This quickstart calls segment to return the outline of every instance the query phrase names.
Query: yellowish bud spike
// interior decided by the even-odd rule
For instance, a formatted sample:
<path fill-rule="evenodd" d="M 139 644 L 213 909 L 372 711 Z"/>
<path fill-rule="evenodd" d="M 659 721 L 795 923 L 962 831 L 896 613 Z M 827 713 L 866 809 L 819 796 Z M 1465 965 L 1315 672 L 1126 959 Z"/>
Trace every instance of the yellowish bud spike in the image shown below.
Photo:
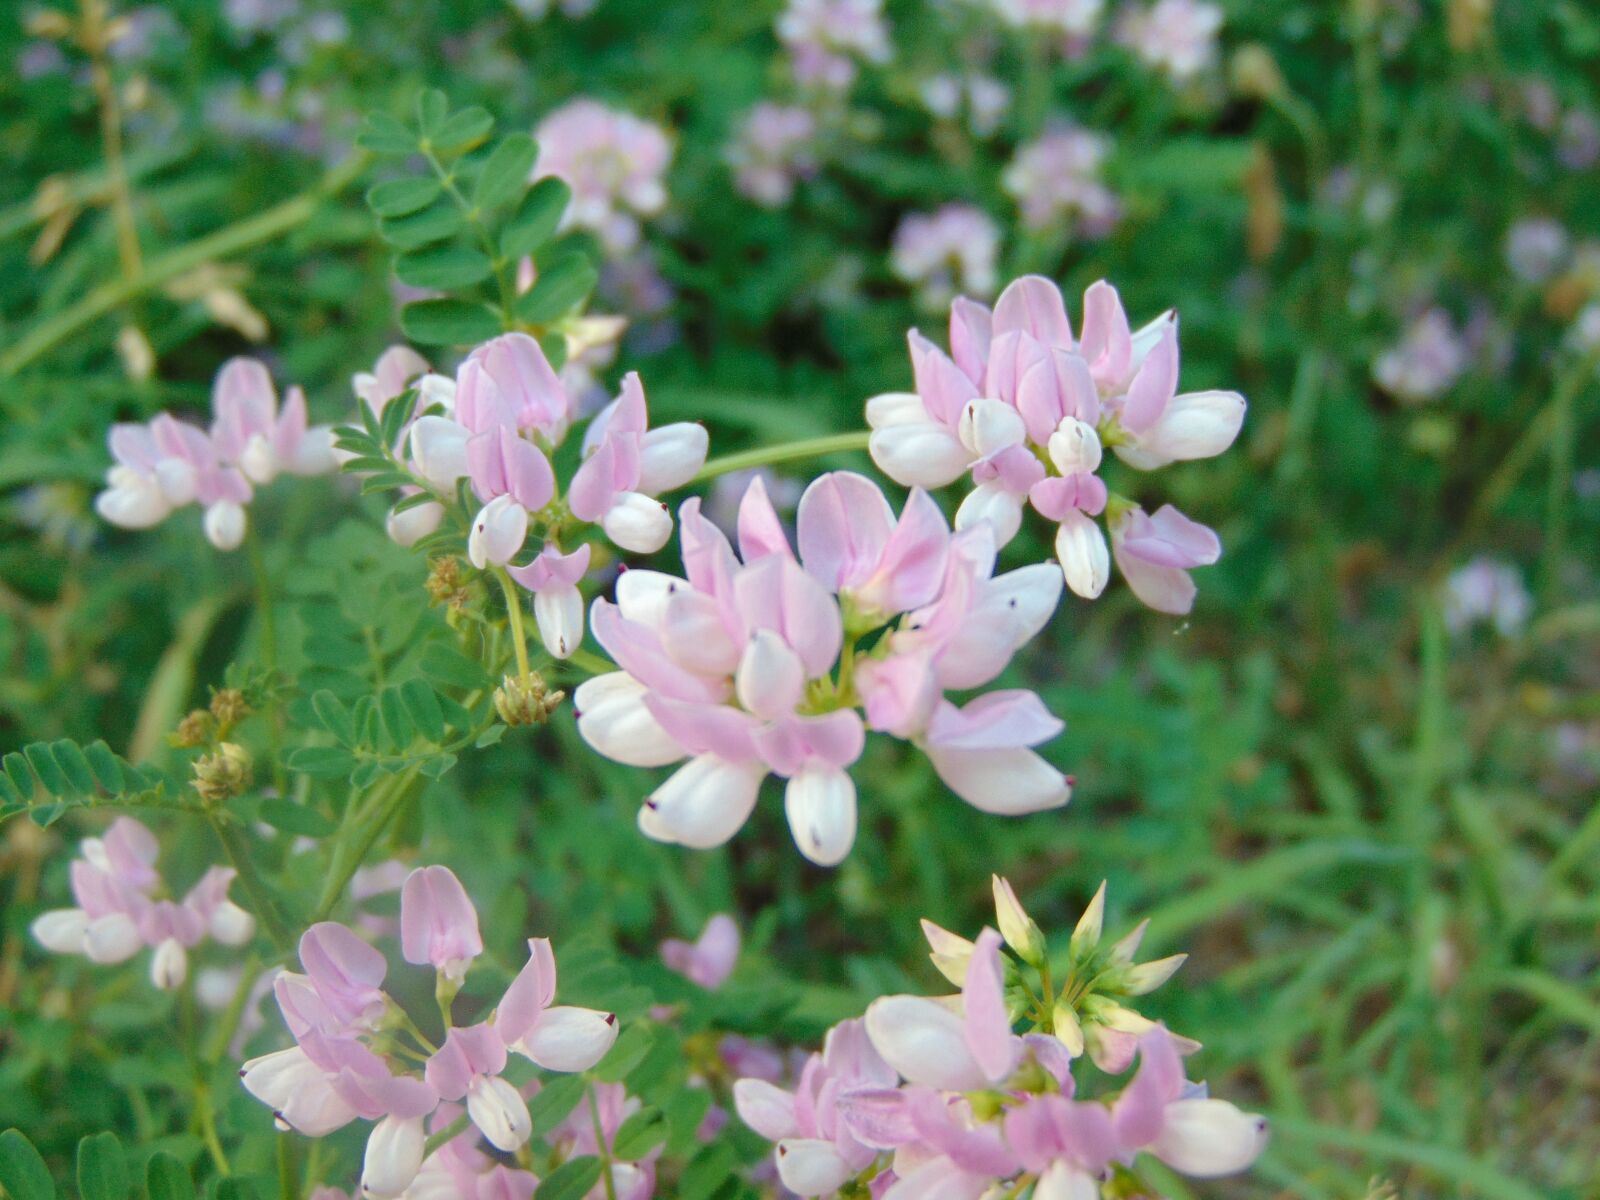
<path fill-rule="evenodd" d="M 1075 958 L 1097 946 L 1101 938 L 1103 927 L 1106 884 L 1103 880 L 1076 926 L 1071 941 L 1071 949 Z"/>

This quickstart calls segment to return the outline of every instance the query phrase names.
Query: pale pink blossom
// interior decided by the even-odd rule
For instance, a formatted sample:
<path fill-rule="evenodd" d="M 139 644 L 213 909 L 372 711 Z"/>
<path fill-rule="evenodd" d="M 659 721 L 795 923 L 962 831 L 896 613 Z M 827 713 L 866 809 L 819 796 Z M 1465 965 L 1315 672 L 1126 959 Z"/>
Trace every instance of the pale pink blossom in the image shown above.
<path fill-rule="evenodd" d="M 1218 57 L 1217 39 L 1224 20 L 1223 11 L 1218 5 L 1201 0 L 1156 0 L 1148 7 L 1135 7 L 1129 10 L 1119 29 L 1119 39 L 1146 65 L 1165 74 L 1175 82 L 1184 83 L 1213 65 Z"/>
<path fill-rule="evenodd" d="M 1104 0 L 990 0 L 991 6 L 1000 17 L 1010 25 L 1048 31 L 1081 38 L 1092 33 L 1100 20 L 1104 6 Z"/>
<path fill-rule="evenodd" d="M 858 60 L 880 65 L 892 57 L 888 26 L 883 18 L 883 0 L 789 0 L 776 23 L 777 36 L 789 52 L 791 68 L 799 84 L 840 90 L 848 87 L 855 79 Z"/>
<path fill-rule="evenodd" d="M 634 248 L 640 237 L 640 219 L 658 215 L 668 203 L 664 177 L 674 152 L 666 131 L 653 123 L 588 98 L 578 98 L 546 115 L 536 133 L 540 150 L 533 177 L 557 176 L 572 188 L 572 198 L 564 218 L 564 227 L 586 229 L 596 233 L 612 254 L 620 254 Z"/>
<path fill-rule="evenodd" d="M 1450 389 L 1467 369 L 1469 356 L 1466 344 L 1450 316 L 1443 309 L 1431 308 L 1413 321 L 1406 329 L 1400 342 L 1377 359 L 1373 366 L 1373 378 L 1382 389 L 1404 403 L 1419 404 L 1438 398 Z"/>
<path fill-rule="evenodd" d="M 936 310 L 947 306 L 958 294 L 991 297 L 996 285 L 996 266 L 1001 234 L 996 222 L 979 208 L 963 204 L 950 204 L 930 213 L 905 216 L 895 233 L 890 263 L 895 274 L 915 288 L 919 305 Z"/>
<path fill-rule="evenodd" d="M 718 989 L 731 974 L 737 962 L 741 943 L 738 926 L 731 916 L 719 913 L 712 916 L 695 942 L 691 943 L 676 939 L 668 939 L 661 944 L 661 956 L 667 966 L 701 987 L 710 990 Z"/>
<path fill-rule="evenodd" d="M 724 155 L 734 172 L 735 185 L 740 193 L 763 207 L 780 208 L 788 204 L 798 182 L 811 177 L 817 171 L 816 118 L 807 108 L 764 101 L 753 107 L 740 123 Z"/>
<path fill-rule="evenodd" d="M 1021 146 L 1001 179 L 1005 189 L 1018 203 L 1023 223 L 1032 230 L 1067 230 L 1090 238 L 1106 236 L 1120 219 L 1120 202 L 1102 180 L 1102 168 L 1112 146 L 1107 137 L 1072 125 L 1055 127 L 1033 141 Z"/>

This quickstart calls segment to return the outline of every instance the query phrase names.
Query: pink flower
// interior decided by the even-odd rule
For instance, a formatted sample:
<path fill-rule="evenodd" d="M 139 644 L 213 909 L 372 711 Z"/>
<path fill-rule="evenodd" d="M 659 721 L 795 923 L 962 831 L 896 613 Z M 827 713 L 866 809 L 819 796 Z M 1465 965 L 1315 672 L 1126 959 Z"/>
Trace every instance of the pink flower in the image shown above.
<path fill-rule="evenodd" d="M 1000 244 L 1000 230 L 992 218 L 972 205 L 949 204 L 931 213 L 914 213 L 904 218 L 895 232 L 890 264 L 896 276 L 916 287 L 918 304 L 935 311 L 949 304 L 960 293 L 986 297 L 993 294 L 996 284 L 996 261 Z"/>
<path fill-rule="evenodd" d="M 667 966 L 703 988 L 714 990 L 720 987 L 731 974 L 738 959 L 741 941 L 737 924 L 728 914 L 716 914 L 710 918 L 698 939 L 693 944 L 677 939 L 668 939 L 661 944 L 661 956 Z"/>
<path fill-rule="evenodd" d="M 599 1155 L 603 1145 L 611 1164 L 610 1189 L 603 1178 L 585 1195 L 590 1200 L 649 1200 L 654 1193 L 656 1160 L 662 1152 L 658 1145 L 642 1161 L 620 1161 L 615 1154 L 614 1147 L 618 1132 L 625 1121 L 644 1107 L 639 1099 L 628 1096 L 622 1083 L 596 1083 L 572 1112 L 552 1131 L 551 1138 L 568 1155 Z"/>
<path fill-rule="evenodd" d="M 916 393 L 879 396 L 867 402 L 871 454 L 882 469 L 900 482 L 930 487 L 950 483 L 969 470 L 974 486 L 956 514 L 957 529 L 988 525 L 1002 546 L 1018 531 L 1025 503 L 1057 525 L 1056 550 L 1067 586 L 1091 599 L 1105 588 L 1111 559 L 1098 518 L 1114 510 L 1114 529 L 1144 517 L 1129 501 L 1111 498 L 1097 473 L 1106 447 L 1140 471 L 1219 453 L 1235 440 L 1246 408 L 1242 397 L 1230 392 L 1178 393 L 1177 322 L 1171 313 L 1133 333 L 1114 289 L 1100 282 L 1087 289 L 1082 337 L 1075 341 L 1059 289 L 1036 275 L 1012 282 L 992 311 L 963 297 L 952 304 L 948 355 L 914 332 L 910 338 Z M 1134 591 L 1162 611 L 1189 611 L 1176 606 L 1185 588 L 1153 586 L 1136 551 L 1124 564 L 1141 577 Z M 1197 525 L 1185 536 L 1193 566 L 1215 561 L 1216 552 L 1199 545 L 1214 536 Z M 1171 509 L 1161 526 L 1193 525 Z"/>
<path fill-rule="evenodd" d="M 1017 200 L 1023 223 L 1033 230 L 1073 229 L 1087 237 L 1102 237 L 1109 233 L 1121 215 L 1121 203 L 1102 180 L 1102 167 L 1112 148 L 1106 136 L 1073 126 L 1059 126 L 1020 147 L 1001 179 L 1006 192 Z"/>
<path fill-rule="evenodd" d="M 523 332 L 506 333 L 478 346 L 458 368 L 454 396 L 454 418 L 472 433 L 479 433 L 505 425 L 520 432 L 537 434 L 551 444 L 559 443 L 576 414 L 566 390 L 536 340 Z"/>
<path fill-rule="evenodd" d="M 483 950 L 476 911 L 455 874 L 444 866 L 429 866 L 412 871 L 402 888 L 400 918 L 403 955 L 408 963 L 431 966 L 459 985 L 471 963 Z"/>
<path fill-rule="evenodd" d="M 536 1065 L 558 1072 L 577 1072 L 593 1067 L 609 1050 L 618 1035 L 615 1014 L 577 1007 L 553 1005 L 556 989 L 556 965 L 549 939 L 529 939 L 530 959 L 509 987 L 496 1010 L 494 1028 L 506 1047 L 532 1060 Z"/>
<path fill-rule="evenodd" d="M 519 584 L 534 593 L 534 614 L 543 644 L 552 657 L 563 659 L 570 657 L 581 645 L 584 632 L 583 598 L 577 585 L 587 572 L 593 551 L 587 543 L 564 555 L 553 542 L 547 542 L 537 557 L 525 567 L 508 567 L 508 574 Z"/>
<path fill-rule="evenodd" d="M 449 1029 L 443 1046 L 429 1058 L 424 1076 L 443 1100 L 464 1101 L 470 1118 L 491 1145 L 506 1153 L 521 1149 L 531 1135 L 531 1120 L 526 1103 L 513 1085 L 499 1077 L 507 1062 L 507 1047 L 496 1026 L 485 1023 Z"/>
<path fill-rule="evenodd" d="M 280 413 L 276 392 L 266 367 L 255 359 L 233 358 L 223 366 L 215 381 L 212 400 L 214 415 L 210 438 L 220 460 L 237 466 L 251 482 L 260 485 L 270 482 L 280 472 L 309 475 L 326 473 L 334 469 L 331 426 L 309 427 L 304 393 L 298 387 L 289 389 Z"/>
<path fill-rule="evenodd" d="M 1220 541 L 1210 529 L 1190 520 L 1168 504 L 1149 515 L 1137 509 L 1127 513 L 1112 525 L 1112 547 L 1119 568 L 1137 596 L 1152 609 L 1180 615 L 1192 609 L 1195 588 L 1187 569 L 1216 563 L 1221 553 Z"/>
<path fill-rule="evenodd" d="M 780 208 L 791 201 L 797 181 L 811 177 L 817 168 L 815 143 L 816 120 L 810 111 L 802 107 L 763 102 L 752 107 L 739 126 L 724 156 L 734 169 L 735 185 L 740 193 L 763 207 Z"/>
<path fill-rule="evenodd" d="M 563 225 L 594 231 L 613 255 L 625 252 L 636 246 L 640 233 L 639 218 L 657 215 L 668 201 L 663 178 L 673 154 L 671 142 L 661 127 L 588 98 L 578 98 L 551 112 L 541 123 L 536 134 L 540 150 L 533 177 L 558 176 L 572 188 L 572 198 Z"/>
<path fill-rule="evenodd" d="M 1212 65 L 1217 59 L 1217 37 L 1224 20 L 1223 10 L 1217 5 L 1199 0 L 1156 0 L 1149 8 L 1132 10 L 1122 24 L 1118 39 L 1126 45 L 1147 65 L 1166 74 L 1176 83 L 1186 82 Z"/>
<path fill-rule="evenodd" d="M 794 75 L 800 84 L 842 90 L 854 82 L 857 58 L 872 63 L 886 63 L 892 55 L 888 28 L 882 16 L 883 0 L 789 0 L 776 25 L 777 36 L 789 52 Z"/>

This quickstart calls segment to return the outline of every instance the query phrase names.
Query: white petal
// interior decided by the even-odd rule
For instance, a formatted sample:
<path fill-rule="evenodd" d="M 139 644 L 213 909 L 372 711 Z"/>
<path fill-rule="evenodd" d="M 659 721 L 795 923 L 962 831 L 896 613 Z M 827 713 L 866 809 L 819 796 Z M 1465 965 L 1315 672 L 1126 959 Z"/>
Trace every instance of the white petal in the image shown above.
<path fill-rule="evenodd" d="M 236 946 L 246 944 L 255 934 L 255 919 L 250 913 L 231 901 L 223 900 L 211 913 L 207 928 L 215 940 L 225 945 Z"/>
<path fill-rule="evenodd" d="M 544 1011 L 530 1034 L 519 1042 L 515 1048 L 538 1065 L 548 1070 L 569 1073 L 587 1070 L 601 1060 L 616 1041 L 619 1027 L 615 1014 L 571 1006 L 554 1006 Z"/>
<path fill-rule="evenodd" d="M 579 685 L 574 695 L 579 733 L 590 747 L 605 757 L 629 766 L 650 767 L 666 765 L 684 758 L 684 751 L 655 720 L 643 703 L 646 688 L 624 672 L 618 671 L 594 677 Z"/>
<path fill-rule="evenodd" d="M 866 1031 L 878 1054 L 910 1083 L 947 1091 L 969 1091 L 990 1087 L 989 1080 L 968 1050 L 962 1017 L 943 1005 L 925 997 L 898 995 L 879 998 L 868 1007 L 865 1016 Z"/>
<path fill-rule="evenodd" d="M 737 1080 L 733 1086 L 734 1104 L 740 1118 L 744 1123 L 767 1139 L 775 1142 L 798 1134 L 794 1096 L 764 1080 L 753 1078 Z"/>
<path fill-rule="evenodd" d="M 398 545 L 408 548 L 435 531 L 441 522 L 444 511 L 442 506 L 434 501 L 409 508 L 402 512 L 391 512 L 386 519 L 386 533 Z"/>
<path fill-rule="evenodd" d="M 151 960 L 150 977 L 154 986 L 162 990 L 170 991 L 180 987 L 187 976 L 187 953 L 183 945 L 175 939 L 170 937 L 163 940 L 156 948 Z"/>
<path fill-rule="evenodd" d="M 534 614 L 543 644 L 549 653 L 558 660 L 567 658 L 582 645 L 584 631 L 584 611 L 583 598 L 575 586 L 547 592 L 535 593 L 533 603 Z"/>
<path fill-rule="evenodd" d="M 1101 441 L 1094 427 L 1074 417 L 1065 417 L 1049 439 L 1048 450 L 1052 463 L 1063 476 L 1096 471 L 1101 464 L 1103 456 Z"/>
<path fill-rule="evenodd" d="M 932 488 L 944 486 L 958 479 L 969 467 L 974 457 L 962 444 L 953 432 L 929 421 L 924 424 L 898 424 L 876 429 L 869 437 L 869 452 L 875 464 L 887 475 L 902 485 Z"/>
<path fill-rule="evenodd" d="M 421 1118 L 401 1119 L 394 1116 L 387 1116 L 375 1123 L 366 1144 L 361 1181 L 363 1193 L 381 1200 L 391 1200 L 407 1190 L 415 1179 L 421 1167 L 425 1151 L 426 1135 Z"/>
<path fill-rule="evenodd" d="M 663 839 L 702 850 L 726 843 L 742 826 L 752 812 L 766 768 L 758 762 L 734 763 L 708 753 L 693 758 L 654 791 L 645 807 L 654 813 L 648 829 L 642 821 L 641 826 L 650 837 L 652 829 L 668 835 Z"/>
<path fill-rule="evenodd" d="M 1023 497 L 991 484 L 980 484 L 966 496 L 957 510 L 954 524 L 957 531 L 971 528 L 981 523 L 986 523 L 993 529 L 996 547 L 1003 547 L 1015 537 L 1021 526 L 1023 503 Z"/>
<path fill-rule="evenodd" d="M 1149 470 L 1174 462 L 1207 458 L 1223 453 L 1237 439 L 1246 411 L 1246 401 L 1237 392 L 1209 391 L 1177 395 L 1169 404 L 1157 424 L 1133 441 L 1116 447 L 1117 455 L 1136 469 Z"/>
<path fill-rule="evenodd" d="M 203 519 L 203 527 L 206 538 L 218 549 L 224 551 L 234 550 L 242 543 L 246 530 L 247 519 L 244 507 L 232 501 L 222 500 L 214 503 L 206 509 Z"/>
<path fill-rule="evenodd" d="M 821 866 L 835 866 L 847 856 L 853 845 L 857 827 L 857 799 L 855 785 L 847 772 L 836 768 L 806 767 L 789 780 L 785 792 L 785 812 L 796 845 L 807 859 Z"/>
<path fill-rule="evenodd" d="M 1149 1148 L 1160 1160 L 1184 1174 L 1200 1178 L 1218 1177 L 1242 1171 L 1254 1162 L 1268 1141 L 1268 1123 L 1260 1116 L 1243 1112 L 1229 1102 L 1215 1099 L 1190 1099 L 1171 1102 L 1166 1106 L 1166 1122 L 1162 1134 Z"/>
<path fill-rule="evenodd" d="M 639 492 L 627 492 L 604 515 L 601 525 L 609 539 L 620 548 L 636 553 L 647 554 L 660 550 L 671 537 L 673 525 L 669 510 L 661 502 Z"/>
<path fill-rule="evenodd" d="M 527 1105 L 513 1085 L 499 1077 L 479 1077 L 467 1092 L 466 1105 L 471 1121 L 492 1145 L 504 1152 L 514 1152 L 526 1144 L 531 1134 L 531 1119 Z"/>
<path fill-rule="evenodd" d="M 926 750 L 936 772 L 949 788 L 964 800 L 983 811 L 1001 815 L 1020 815 L 1061 807 L 1071 799 L 1071 785 L 1067 778 L 1034 752 L 1024 748 L 978 749 L 956 749 L 928 746 Z"/>
<path fill-rule="evenodd" d="M 46 949 L 54 953 L 65 954 L 83 954 L 89 921 L 82 909 L 70 908 L 47 911 L 34 920 L 30 928 L 35 939 Z"/>
<path fill-rule="evenodd" d="M 699 423 L 679 422 L 646 432 L 641 439 L 639 491 L 653 496 L 685 486 L 700 470 L 706 459 L 709 444 L 707 430 Z"/>
<path fill-rule="evenodd" d="M 82 952 L 92 961 L 103 964 L 120 963 L 133 956 L 142 947 L 143 942 L 136 925 L 131 917 L 123 913 L 112 913 L 88 922 Z"/>
<path fill-rule="evenodd" d="M 987 397 L 981 397 L 969 401 L 962 410 L 958 433 L 962 445 L 977 457 L 986 457 L 999 451 L 1026 441 L 1026 426 L 1019 412 L 1010 405 L 1000 400 Z"/>
<path fill-rule="evenodd" d="M 1063 516 L 1055 541 L 1055 548 L 1067 586 L 1077 595 L 1090 599 L 1097 598 L 1103 591 L 1109 578 L 1110 558 L 1104 534 L 1095 520 L 1082 512 L 1072 511 Z"/>
<path fill-rule="evenodd" d="M 526 538 L 528 518 L 526 510 L 508 494 L 496 497 L 481 509 L 474 519 L 468 541 L 468 556 L 473 565 L 481 570 L 492 564 L 497 566 L 506 564 L 520 550 Z"/>
<path fill-rule="evenodd" d="M 779 1143 L 776 1153 L 776 1162 L 780 1179 L 789 1190 L 802 1197 L 822 1196 L 836 1191 L 856 1173 L 844 1160 L 831 1142 L 818 1139 L 789 1139 Z"/>
<path fill-rule="evenodd" d="M 793 713 L 803 696 L 805 681 L 805 668 L 798 656 L 781 637 L 769 630 L 758 630 L 751 639 L 741 657 L 735 676 L 735 689 L 741 706 L 765 720 L 773 720 Z"/>
<path fill-rule="evenodd" d="M 415 422 L 409 433 L 409 446 L 411 458 L 418 474 L 435 487 L 447 492 L 454 492 L 456 481 L 469 473 L 466 445 L 471 435 L 465 427 L 446 417 L 425 415 Z"/>
<path fill-rule="evenodd" d="M 1089 1174 L 1071 1165 L 1064 1160 L 1058 1159 L 1047 1168 L 1040 1177 L 1034 1189 L 1032 1200 L 1099 1200 L 1101 1193 L 1099 1181 Z"/>

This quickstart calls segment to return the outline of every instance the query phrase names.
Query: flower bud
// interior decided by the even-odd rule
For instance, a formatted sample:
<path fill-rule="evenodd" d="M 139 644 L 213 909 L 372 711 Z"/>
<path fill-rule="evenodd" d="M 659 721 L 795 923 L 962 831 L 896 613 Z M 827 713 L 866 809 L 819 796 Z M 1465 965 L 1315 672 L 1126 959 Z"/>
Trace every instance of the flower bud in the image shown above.
<path fill-rule="evenodd" d="M 1070 1054 L 1075 1058 L 1081 1056 L 1085 1049 L 1085 1036 L 1077 1014 L 1070 1003 L 1058 1000 L 1052 1013 L 1052 1025 L 1054 1034 Z"/>
<path fill-rule="evenodd" d="M 807 859 L 821 866 L 835 866 L 847 856 L 853 844 L 857 826 L 856 788 L 848 773 L 840 769 L 817 766 L 803 769 L 789 780 L 785 792 L 785 811 L 796 845 Z"/>
<path fill-rule="evenodd" d="M 1106 885 L 1103 881 L 1076 926 L 1071 939 L 1070 948 L 1073 960 L 1081 960 L 1097 947 L 1102 934 Z"/>
<path fill-rule="evenodd" d="M 1175 974 L 1187 959 L 1187 954 L 1177 954 L 1128 968 L 1125 978 L 1125 989 L 1127 994 L 1135 996 L 1147 994 L 1157 989 Z"/>
<path fill-rule="evenodd" d="M 492 1145 L 503 1152 L 514 1152 L 526 1144 L 531 1134 L 531 1119 L 527 1105 L 513 1085 L 498 1076 L 479 1076 L 473 1083 L 466 1096 L 466 1105 L 471 1121 Z"/>
<path fill-rule="evenodd" d="M 1082 512 L 1070 511 L 1063 516 L 1055 542 L 1055 550 L 1068 587 L 1077 595 L 1090 599 L 1097 598 L 1103 591 L 1109 579 L 1110 556 L 1104 536 L 1096 522 Z"/>
<path fill-rule="evenodd" d="M 608 538 L 620 548 L 639 554 L 649 554 L 660 550 L 670 538 L 673 526 L 671 515 L 666 506 L 659 501 L 638 492 L 627 492 L 603 515 L 601 524 Z"/>
<path fill-rule="evenodd" d="M 1100 439 L 1094 427 L 1081 420 L 1070 416 L 1064 418 L 1049 438 L 1048 451 L 1052 463 L 1063 476 L 1096 471 L 1101 464 L 1103 453 Z"/>
<path fill-rule="evenodd" d="M 992 878 L 992 888 L 999 930 L 1007 945 L 1025 962 L 1035 967 L 1041 967 L 1046 960 L 1047 950 L 1044 936 L 1038 925 L 1031 919 L 1022 907 L 1010 882 L 995 874 Z"/>
<path fill-rule="evenodd" d="M 242 542 L 246 533 L 247 518 L 244 508 L 238 503 L 227 500 L 219 500 L 206 509 L 203 519 L 203 529 L 206 537 L 218 550 L 229 551 L 236 549 Z"/>
<path fill-rule="evenodd" d="M 943 976 L 958 988 L 964 986 L 968 965 L 974 950 L 974 943 L 939 926 L 924 918 L 920 924 L 930 947 L 930 959 Z"/>
<path fill-rule="evenodd" d="M 528 522 L 528 512 L 510 495 L 499 495 L 483 507 L 474 519 L 467 546 L 469 559 L 480 571 L 491 565 L 502 566 L 520 550 L 526 537 Z"/>
<path fill-rule="evenodd" d="M 243 793 L 250 787 L 252 775 L 252 760 L 247 751 L 236 743 L 220 743 L 216 752 L 196 759 L 193 765 L 195 791 L 209 805 Z"/>
<path fill-rule="evenodd" d="M 214 691 L 209 704 L 209 710 L 224 733 L 229 728 L 237 724 L 251 713 L 251 709 L 241 690 L 233 688 L 225 688 Z"/>
<path fill-rule="evenodd" d="M 176 938 L 167 937 L 157 946 L 151 960 L 150 977 L 154 986 L 162 990 L 171 991 L 180 987 L 187 976 L 187 953 L 184 947 Z"/>
<path fill-rule="evenodd" d="M 421 1117 L 404 1119 L 392 1115 L 386 1116 L 375 1124 L 366 1144 L 361 1181 L 363 1193 L 378 1200 L 389 1200 L 402 1194 L 414 1181 L 421 1167 L 425 1151 L 426 1135 Z"/>
<path fill-rule="evenodd" d="M 543 723 L 558 709 L 567 694 L 561 690 L 550 690 L 540 674 L 533 672 L 526 679 L 510 674 L 505 676 L 500 687 L 493 693 L 493 702 L 499 717 L 509 726 L 534 725 Z"/>

